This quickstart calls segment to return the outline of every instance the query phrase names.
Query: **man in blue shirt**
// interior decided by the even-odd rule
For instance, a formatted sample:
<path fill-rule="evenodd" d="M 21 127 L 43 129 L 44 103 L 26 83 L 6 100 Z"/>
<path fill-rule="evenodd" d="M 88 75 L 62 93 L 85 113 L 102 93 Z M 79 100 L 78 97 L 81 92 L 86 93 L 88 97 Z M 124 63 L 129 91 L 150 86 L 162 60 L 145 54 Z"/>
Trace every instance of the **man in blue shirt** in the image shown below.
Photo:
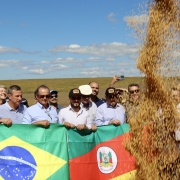
<path fill-rule="evenodd" d="M 23 114 L 26 109 L 26 108 L 22 103 L 21 105 L 22 96 L 22 92 L 20 87 L 16 85 L 12 85 L 8 90 L 8 97 L 9 101 L 4 104 L 0 106 L 0 125 L 1 123 L 9 125 L 14 124 L 22 124 Z"/>
<path fill-rule="evenodd" d="M 125 111 L 124 107 L 116 102 L 116 98 L 115 89 L 116 88 L 110 87 L 108 89 L 107 87 L 105 94 L 106 102 L 101 105 L 97 108 L 96 119 L 95 121 L 97 126 L 112 124 L 117 125 L 123 124 L 125 121 Z"/>
<path fill-rule="evenodd" d="M 38 102 L 34 105 L 28 108 L 27 109 L 24 114 L 23 119 L 23 124 L 35 124 L 40 125 L 44 127 L 48 127 L 50 124 L 51 123 L 56 123 L 58 122 L 58 118 L 57 113 L 54 107 L 53 107 L 49 105 L 50 91 L 48 87 L 44 85 L 40 85 L 35 92 L 35 97 L 37 101 Z"/>

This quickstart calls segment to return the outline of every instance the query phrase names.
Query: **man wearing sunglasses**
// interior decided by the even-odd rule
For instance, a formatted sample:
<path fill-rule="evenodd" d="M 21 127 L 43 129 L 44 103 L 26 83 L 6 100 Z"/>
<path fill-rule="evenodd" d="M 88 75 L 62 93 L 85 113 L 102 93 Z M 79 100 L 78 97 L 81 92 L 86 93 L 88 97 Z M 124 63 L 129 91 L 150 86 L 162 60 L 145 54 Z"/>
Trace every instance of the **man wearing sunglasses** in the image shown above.
<path fill-rule="evenodd" d="M 54 90 L 50 90 L 50 95 L 49 104 L 55 108 L 57 112 L 57 115 L 61 109 L 65 107 L 58 105 L 58 91 Z"/>
<path fill-rule="evenodd" d="M 124 107 L 116 102 L 116 98 L 115 89 L 116 88 L 110 87 L 106 89 L 105 94 L 106 102 L 98 107 L 97 109 L 96 118 L 96 125 L 99 126 L 111 124 L 118 125 L 123 124 L 125 121 L 125 111 Z"/>
<path fill-rule="evenodd" d="M 23 121 L 22 123 L 25 124 L 35 124 L 40 125 L 44 127 L 48 127 L 50 124 L 51 123 L 57 123 L 58 121 L 58 116 L 56 110 L 50 105 L 49 104 L 50 95 L 50 91 L 48 87 L 44 85 L 40 85 L 36 90 L 34 94 L 37 102 L 35 105 L 28 107 L 24 114 Z"/>
<path fill-rule="evenodd" d="M 77 88 L 73 88 L 75 89 L 71 89 L 69 93 L 69 98 L 70 104 L 68 107 L 64 108 L 60 111 L 58 115 L 59 119 L 59 123 L 64 125 L 67 128 L 72 128 L 72 129 L 76 127 L 78 130 L 91 129 L 91 125 L 92 123 L 90 119 L 88 114 L 85 109 L 84 109 L 80 106 L 81 100 L 81 93 L 79 89 Z"/>
<path fill-rule="evenodd" d="M 97 128 L 95 124 L 95 119 L 96 115 L 97 107 L 95 103 L 90 101 L 91 93 L 92 95 L 92 90 L 90 86 L 91 85 L 82 85 L 78 87 L 80 88 L 79 89 L 81 93 L 81 107 L 85 109 L 85 111 L 87 111 L 92 122 L 92 130 L 95 131 L 97 130 Z"/>
<path fill-rule="evenodd" d="M 128 88 L 129 100 L 127 100 L 124 106 L 126 110 L 126 114 L 127 122 L 129 121 L 129 118 L 135 116 L 135 115 L 138 111 L 139 110 L 140 94 L 140 89 L 138 84 L 132 83 L 133 84 L 129 84 Z"/>

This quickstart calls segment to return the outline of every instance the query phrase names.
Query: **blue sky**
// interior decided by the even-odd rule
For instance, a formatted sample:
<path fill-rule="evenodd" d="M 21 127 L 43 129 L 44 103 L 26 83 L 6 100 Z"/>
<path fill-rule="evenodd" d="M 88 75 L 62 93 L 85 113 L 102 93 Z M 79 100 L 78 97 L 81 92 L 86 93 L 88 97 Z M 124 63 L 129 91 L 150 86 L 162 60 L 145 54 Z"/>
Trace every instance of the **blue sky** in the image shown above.
<path fill-rule="evenodd" d="M 127 19 L 132 19 L 139 20 L 141 16 L 133 15 L 132 10 L 138 15 L 139 4 L 143 4 L 144 1 L 140 0 L 54 0 L 0 0 L 0 79 L 24 79 L 47 78 L 96 77 L 110 77 L 114 75 L 137 76 L 141 75 L 136 67 L 136 58 L 138 55 L 138 43 L 131 35 L 131 31 L 127 24 Z"/>

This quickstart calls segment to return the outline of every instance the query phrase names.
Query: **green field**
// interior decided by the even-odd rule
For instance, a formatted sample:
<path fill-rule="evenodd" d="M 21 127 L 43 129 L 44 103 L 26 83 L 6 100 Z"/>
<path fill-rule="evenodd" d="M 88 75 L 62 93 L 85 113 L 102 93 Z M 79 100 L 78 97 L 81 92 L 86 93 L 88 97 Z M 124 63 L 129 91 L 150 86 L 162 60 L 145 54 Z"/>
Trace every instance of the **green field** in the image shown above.
<path fill-rule="evenodd" d="M 100 87 L 99 97 L 104 97 L 104 93 L 106 88 L 108 87 L 110 82 L 112 78 L 108 77 L 106 78 L 74 78 L 54 79 L 37 79 L 17 80 L 1 80 L 0 84 L 5 86 L 8 87 L 12 85 L 19 85 L 22 89 L 24 99 L 25 97 L 28 101 L 29 105 L 31 105 L 35 103 L 33 94 L 37 87 L 43 84 L 47 86 L 51 89 L 56 90 L 60 93 L 59 94 L 58 100 L 60 105 L 67 106 L 69 103 L 68 94 L 70 90 L 70 89 L 78 87 L 81 85 L 87 84 L 92 81 L 97 81 L 95 82 L 99 83 Z M 141 84 L 143 79 L 144 78 L 136 77 L 126 77 L 125 80 L 117 82 L 114 87 L 120 87 L 127 88 L 128 84 L 133 83 L 137 83 Z"/>

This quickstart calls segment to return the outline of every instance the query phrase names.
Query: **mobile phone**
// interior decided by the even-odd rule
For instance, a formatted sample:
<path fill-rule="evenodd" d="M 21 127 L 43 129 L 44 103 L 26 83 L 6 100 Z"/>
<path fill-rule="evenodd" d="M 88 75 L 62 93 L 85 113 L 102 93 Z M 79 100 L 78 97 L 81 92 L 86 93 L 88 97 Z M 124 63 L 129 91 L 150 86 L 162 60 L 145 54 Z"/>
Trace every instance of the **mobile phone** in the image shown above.
<path fill-rule="evenodd" d="M 120 80 L 124 80 L 125 79 L 124 75 L 120 75 L 119 78 L 120 76 Z"/>

